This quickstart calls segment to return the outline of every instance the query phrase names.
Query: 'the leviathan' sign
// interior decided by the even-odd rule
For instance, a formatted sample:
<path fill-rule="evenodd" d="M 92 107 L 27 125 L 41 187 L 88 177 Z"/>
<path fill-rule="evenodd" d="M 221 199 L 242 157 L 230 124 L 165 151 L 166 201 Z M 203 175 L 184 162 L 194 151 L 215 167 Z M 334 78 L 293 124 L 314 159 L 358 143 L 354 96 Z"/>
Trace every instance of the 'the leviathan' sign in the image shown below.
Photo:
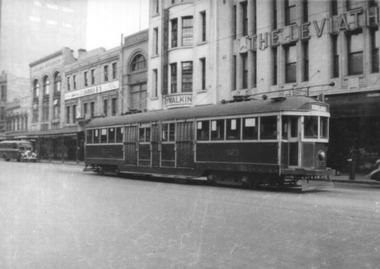
<path fill-rule="evenodd" d="M 192 94 L 176 94 L 174 95 L 166 96 L 164 100 L 164 102 L 165 108 L 170 109 L 168 108 L 182 107 L 191 106 L 192 104 L 192 98 L 193 98 Z"/>
<path fill-rule="evenodd" d="M 119 88 L 119 81 L 116 80 L 109 83 L 99 85 L 82 89 L 75 91 L 65 93 L 65 100 L 74 99 L 72 98 L 77 98 L 81 97 L 98 93 L 105 92 L 117 89 Z"/>

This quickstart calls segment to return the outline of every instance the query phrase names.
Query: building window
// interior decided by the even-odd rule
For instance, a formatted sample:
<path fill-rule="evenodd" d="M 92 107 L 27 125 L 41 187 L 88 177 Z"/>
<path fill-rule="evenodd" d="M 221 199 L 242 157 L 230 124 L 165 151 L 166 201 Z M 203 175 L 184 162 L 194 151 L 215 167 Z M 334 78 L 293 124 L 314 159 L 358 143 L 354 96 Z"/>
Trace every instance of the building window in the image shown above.
<path fill-rule="evenodd" d="M 91 82 L 93 86 L 95 83 L 95 69 L 92 69 L 91 72 Z"/>
<path fill-rule="evenodd" d="M 206 58 L 202 58 L 200 59 L 201 67 L 201 89 L 204 90 L 206 89 Z"/>
<path fill-rule="evenodd" d="M 90 106 L 91 112 L 91 118 L 93 118 L 95 114 L 95 102 L 91 102 Z"/>
<path fill-rule="evenodd" d="M 372 62 L 372 73 L 378 73 L 379 71 L 379 48 L 378 33 L 378 29 L 373 28 L 372 30 L 371 28 L 371 38 L 372 56 L 371 55 Z"/>
<path fill-rule="evenodd" d="M 5 118 L 5 108 L 4 107 L 0 107 L 0 120 L 4 120 Z"/>
<path fill-rule="evenodd" d="M 60 99 L 55 99 L 53 105 L 53 117 L 54 119 L 58 119 L 60 115 Z"/>
<path fill-rule="evenodd" d="M 155 14 L 158 14 L 159 12 L 159 5 L 160 7 L 159 2 L 161 0 L 155 0 L 154 3 L 154 10 Z"/>
<path fill-rule="evenodd" d="M 242 79 L 242 87 L 243 89 L 247 89 L 248 87 L 248 55 L 247 53 L 243 53 L 242 55 L 241 53 L 242 67 L 242 72 L 243 70 Z"/>
<path fill-rule="evenodd" d="M 66 109 L 66 123 L 69 124 L 70 124 L 70 106 L 67 106 Z"/>
<path fill-rule="evenodd" d="M 88 105 L 89 104 L 85 103 L 83 105 L 83 110 L 84 116 L 86 116 L 88 112 Z"/>
<path fill-rule="evenodd" d="M 117 64 L 116 63 L 112 63 L 112 79 L 116 79 L 117 69 Z"/>
<path fill-rule="evenodd" d="M 171 28 L 172 26 L 171 33 L 171 44 L 172 48 L 174 48 L 178 46 L 178 19 L 175 19 L 171 20 Z"/>
<path fill-rule="evenodd" d="M 277 61 L 277 47 L 273 47 L 275 48 L 272 48 L 273 62 L 273 84 L 271 85 L 277 85 L 278 68 Z"/>
<path fill-rule="evenodd" d="M 56 74 L 55 72 L 54 79 L 54 92 L 57 93 L 61 91 L 61 75 L 58 71 Z"/>
<path fill-rule="evenodd" d="M 111 108 L 112 116 L 115 116 L 117 113 L 117 98 L 112 98 L 111 104 Z"/>
<path fill-rule="evenodd" d="M 331 8 L 332 10 L 332 15 L 335 16 L 333 15 L 338 15 L 338 0 L 332 0 Z"/>
<path fill-rule="evenodd" d="M 277 0 L 272 0 L 273 2 L 273 30 L 277 29 Z"/>
<path fill-rule="evenodd" d="M 77 88 L 76 79 L 76 75 L 73 75 L 73 89 L 76 90 Z"/>
<path fill-rule="evenodd" d="M 33 113 L 32 122 L 37 122 L 38 120 L 38 103 L 34 102 L 36 103 L 33 103 Z"/>
<path fill-rule="evenodd" d="M 241 5 L 242 15 L 242 34 L 243 36 L 247 36 L 248 34 L 248 13 L 247 2 L 243 2 L 239 5 Z"/>
<path fill-rule="evenodd" d="M 171 93 L 177 93 L 177 63 L 172 63 L 174 64 L 170 64 L 171 74 Z"/>
<path fill-rule="evenodd" d="M 182 46 L 192 46 L 193 44 L 193 17 L 186 17 L 182 18 Z"/>
<path fill-rule="evenodd" d="M 347 10 L 352 10 L 360 7 L 365 1 L 359 0 L 346 0 Z"/>
<path fill-rule="evenodd" d="M 304 61 L 303 76 L 303 81 L 308 81 L 309 79 L 309 43 L 306 41 L 302 43 L 303 47 L 303 57 Z"/>
<path fill-rule="evenodd" d="M 103 101 L 103 115 L 106 116 L 107 116 L 108 112 L 108 101 L 109 100 L 105 99 Z"/>
<path fill-rule="evenodd" d="M 363 34 L 361 33 L 353 35 L 349 35 L 347 36 L 348 42 L 348 75 L 358 75 L 363 74 L 363 47 L 364 45 Z"/>
<path fill-rule="evenodd" d="M 76 105 L 73 105 L 72 108 L 72 122 L 75 123 L 76 121 Z"/>
<path fill-rule="evenodd" d="M 337 35 L 332 35 L 331 38 L 332 38 L 333 56 L 333 77 L 335 78 L 339 77 L 339 49 L 338 51 L 339 43 L 339 36 Z"/>
<path fill-rule="evenodd" d="M 105 66 L 104 67 L 104 81 L 108 81 L 109 76 L 108 73 L 108 65 L 107 65 Z"/>
<path fill-rule="evenodd" d="M 48 121 L 49 117 L 49 99 L 47 98 L 45 99 L 44 97 L 43 104 L 43 108 L 42 121 Z"/>
<path fill-rule="evenodd" d="M 67 90 L 70 91 L 71 90 L 70 87 L 71 89 L 70 84 L 70 77 L 67 77 Z"/>
<path fill-rule="evenodd" d="M 153 56 L 154 56 L 158 55 L 159 41 L 159 33 L 158 28 L 154 28 L 153 31 L 153 41 L 154 39 L 153 46 Z"/>
<path fill-rule="evenodd" d="M 44 95 L 49 95 L 50 89 L 50 84 L 49 77 L 47 76 L 45 76 L 43 80 L 43 89 Z"/>
<path fill-rule="evenodd" d="M 133 60 L 132 59 L 131 68 L 131 72 L 133 72 L 146 69 L 146 60 L 144 56 L 140 54 L 136 56 L 135 56 Z"/>
<path fill-rule="evenodd" d="M 285 25 L 292 25 L 290 24 L 296 23 L 297 16 L 296 15 L 296 4 L 298 0 L 285 0 Z"/>
<path fill-rule="evenodd" d="M 191 62 L 182 62 L 182 92 L 192 92 L 193 76 L 193 63 Z"/>
<path fill-rule="evenodd" d="M 308 0 L 303 0 L 303 22 L 308 22 Z"/>
<path fill-rule="evenodd" d="M 233 64 L 232 71 L 233 69 L 232 82 L 232 90 L 236 90 L 237 78 L 237 60 L 235 54 L 233 57 Z"/>
<path fill-rule="evenodd" d="M 1 100 L 6 100 L 6 85 L 2 85 L 1 88 Z"/>
<path fill-rule="evenodd" d="M 84 86 L 88 86 L 88 72 L 86 72 L 88 71 L 84 72 Z"/>
<path fill-rule="evenodd" d="M 232 26 L 232 35 L 233 39 L 236 39 L 237 37 L 237 9 L 235 4 L 233 7 L 233 12 L 232 17 L 233 15 L 232 21 L 233 25 Z"/>
<path fill-rule="evenodd" d="M 206 33 L 207 35 L 206 28 L 206 11 L 204 11 L 200 13 L 201 21 L 201 41 L 204 42 L 206 41 Z"/>
<path fill-rule="evenodd" d="M 294 45 L 290 46 L 285 47 L 285 57 L 286 61 L 285 65 L 286 71 L 286 83 L 291 83 L 296 82 L 296 73 L 297 57 L 296 46 Z"/>
<path fill-rule="evenodd" d="M 157 69 L 153 69 L 153 97 L 157 97 L 158 95 L 158 71 Z"/>

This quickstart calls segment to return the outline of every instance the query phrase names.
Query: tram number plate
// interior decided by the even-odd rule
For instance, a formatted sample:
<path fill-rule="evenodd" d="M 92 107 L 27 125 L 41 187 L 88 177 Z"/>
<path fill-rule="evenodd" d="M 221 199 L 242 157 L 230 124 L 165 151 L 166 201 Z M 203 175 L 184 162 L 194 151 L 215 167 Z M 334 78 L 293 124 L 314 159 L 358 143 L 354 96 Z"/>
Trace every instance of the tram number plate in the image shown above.
<path fill-rule="evenodd" d="M 239 150 L 237 149 L 227 149 L 227 155 L 230 156 L 239 156 Z"/>

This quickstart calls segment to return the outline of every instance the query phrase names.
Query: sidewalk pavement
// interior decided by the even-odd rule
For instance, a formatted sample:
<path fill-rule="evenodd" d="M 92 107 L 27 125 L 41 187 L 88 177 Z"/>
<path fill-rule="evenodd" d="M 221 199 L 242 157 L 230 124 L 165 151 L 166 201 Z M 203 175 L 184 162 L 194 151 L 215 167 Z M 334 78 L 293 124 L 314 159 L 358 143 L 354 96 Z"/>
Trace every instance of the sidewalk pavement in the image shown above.
<path fill-rule="evenodd" d="M 355 179 L 353 180 L 349 180 L 349 175 L 345 173 L 338 175 L 334 175 L 330 176 L 330 180 L 333 182 L 337 182 L 363 184 L 379 185 L 380 187 L 380 181 L 373 180 L 369 178 L 368 174 L 361 173 L 355 175 Z"/>
<path fill-rule="evenodd" d="M 345 173 L 343 173 L 339 175 L 334 175 L 330 176 L 330 180 L 333 182 L 349 183 L 358 184 L 362 184 L 379 185 L 380 187 L 380 181 L 376 181 L 369 178 L 368 176 L 369 172 L 368 174 L 363 173 L 357 174 L 355 176 L 355 180 L 349 180 L 349 175 Z M 64 160 L 66 161 L 58 160 L 39 160 L 39 162 L 44 163 L 64 164 L 73 165 L 78 165 L 84 167 L 85 165 L 84 161 L 78 161 L 78 162 L 70 160 Z"/>

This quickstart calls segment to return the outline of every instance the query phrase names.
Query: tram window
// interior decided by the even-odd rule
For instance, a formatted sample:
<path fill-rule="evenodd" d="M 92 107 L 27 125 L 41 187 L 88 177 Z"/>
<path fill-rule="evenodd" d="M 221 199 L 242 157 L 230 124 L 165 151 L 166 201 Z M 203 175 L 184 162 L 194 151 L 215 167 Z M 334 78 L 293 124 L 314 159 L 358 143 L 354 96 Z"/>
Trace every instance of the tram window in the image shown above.
<path fill-rule="evenodd" d="M 260 139 L 267 140 L 272 139 L 276 139 L 277 137 L 277 116 L 269 116 L 267 117 L 261 117 L 260 120 Z"/>
<path fill-rule="evenodd" d="M 101 142 L 99 143 L 107 143 L 107 129 L 101 129 L 101 135 L 100 139 L 101 137 Z"/>
<path fill-rule="evenodd" d="M 175 139 L 175 123 L 170 123 L 168 124 L 163 124 L 162 127 L 162 141 L 174 141 Z"/>
<path fill-rule="evenodd" d="M 318 136 L 318 117 L 314 116 L 305 116 L 304 119 L 304 136 L 307 138 L 317 138 Z"/>
<path fill-rule="evenodd" d="M 289 131 L 290 133 L 290 135 L 292 138 L 297 137 L 298 129 L 298 117 L 292 116 L 282 116 L 282 138 L 284 139 L 288 139 Z"/>
<path fill-rule="evenodd" d="M 224 140 L 224 120 L 213 120 L 215 121 L 211 121 L 211 140 Z"/>
<path fill-rule="evenodd" d="M 208 121 L 200 121 L 198 122 L 197 123 L 197 140 L 209 140 L 209 136 L 210 122 Z"/>
<path fill-rule="evenodd" d="M 108 143 L 115 143 L 115 128 L 109 128 L 108 131 Z"/>
<path fill-rule="evenodd" d="M 243 121 L 243 138 L 244 140 L 248 140 L 257 139 L 258 137 L 258 131 L 257 118 L 244 118 Z"/>
<path fill-rule="evenodd" d="M 140 128 L 139 131 L 139 142 L 150 142 L 150 129 L 149 127 L 147 128 Z"/>
<path fill-rule="evenodd" d="M 93 136 L 93 130 L 87 130 L 87 144 L 89 144 L 93 143 L 93 139 L 92 134 Z"/>
<path fill-rule="evenodd" d="M 116 129 L 116 142 L 118 143 L 123 142 L 123 128 L 119 127 L 117 128 Z"/>
<path fill-rule="evenodd" d="M 289 121 L 289 116 L 282 116 L 282 138 L 284 139 L 288 139 L 289 129 L 290 126 L 288 125 L 290 124 Z"/>
<path fill-rule="evenodd" d="M 290 131 L 291 137 L 298 137 L 298 117 L 290 117 L 291 130 Z"/>
<path fill-rule="evenodd" d="M 99 143 L 100 141 L 100 136 L 98 128 L 97 130 L 94 130 L 94 143 Z"/>
<path fill-rule="evenodd" d="M 320 120 L 320 137 L 323 138 L 327 138 L 328 136 L 328 118 L 326 117 L 321 117 Z"/>
<path fill-rule="evenodd" d="M 227 127 L 226 132 L 227 140 L 240 140 L 240 130 L 241 132 L 240 123 L 240 119 L 226 119 L 227 123 L 226 125 Z"/>

